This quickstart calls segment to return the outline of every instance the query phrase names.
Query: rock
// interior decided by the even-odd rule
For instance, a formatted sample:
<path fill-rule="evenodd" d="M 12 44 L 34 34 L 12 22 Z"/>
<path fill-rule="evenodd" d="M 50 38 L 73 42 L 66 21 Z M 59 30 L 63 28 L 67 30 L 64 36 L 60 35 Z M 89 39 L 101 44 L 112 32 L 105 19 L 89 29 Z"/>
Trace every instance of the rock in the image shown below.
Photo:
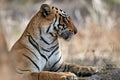
<path fill-rule="evenodd" d="M 112 66 L 110 65 L 112 64 L 108 65 L 105 66 L 96 73 L 96 74 L 89 77 L 86 77 L 82 79 L 83 78 L 80 79 L 79 77 L 79 80 L 120 80 L 120 68 L 114 67 L 116 66 Z"/>

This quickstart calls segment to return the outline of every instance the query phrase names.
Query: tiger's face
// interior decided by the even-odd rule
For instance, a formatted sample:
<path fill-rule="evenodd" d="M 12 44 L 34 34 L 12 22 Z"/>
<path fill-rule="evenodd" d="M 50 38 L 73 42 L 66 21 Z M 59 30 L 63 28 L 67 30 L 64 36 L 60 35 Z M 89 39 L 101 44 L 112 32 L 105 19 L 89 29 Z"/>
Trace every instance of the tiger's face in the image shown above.
<path fill-rule="evenodd" d="M 44 17 L 48 20 L 51 20 L 50 26 L 48 27 L 47 32 L 48 33 L 52 34 L 53 36 L 57 36 L 61 37 L 66 40 L 70 40 L 71 39 L 73 35 L 77 33 L 77 30 L 74 24 L 73 23 L 73 22 L 70 16 L 69 16 L 63 11 L 62 10 L 52 6 L 46 5 L 48 4 L 44 4 L 41 6 L 41 10 L 43 17 Z"/>

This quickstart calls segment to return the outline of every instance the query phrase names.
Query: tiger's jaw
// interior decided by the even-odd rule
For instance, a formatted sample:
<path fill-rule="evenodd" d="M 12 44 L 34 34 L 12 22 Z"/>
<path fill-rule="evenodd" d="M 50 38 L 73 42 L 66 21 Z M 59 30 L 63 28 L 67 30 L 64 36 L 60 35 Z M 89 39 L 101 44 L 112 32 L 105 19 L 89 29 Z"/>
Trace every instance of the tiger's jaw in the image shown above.
<path fill-rule="evenodd" d="M 68 30 L 67 31 L 63 31 L 60 35 L 60 37 L 64 38 L 63 39 L 68 41 L 71 40 L 72 36 L 74 35 L 73 32 L 72 32 Z"/>

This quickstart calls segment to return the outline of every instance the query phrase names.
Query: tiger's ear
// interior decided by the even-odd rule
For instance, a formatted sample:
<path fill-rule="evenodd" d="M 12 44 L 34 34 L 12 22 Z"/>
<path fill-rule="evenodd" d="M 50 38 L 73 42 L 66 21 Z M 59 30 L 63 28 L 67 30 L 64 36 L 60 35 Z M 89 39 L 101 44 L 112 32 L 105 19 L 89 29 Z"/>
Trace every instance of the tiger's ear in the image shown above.
<path fill-rule="evenodd" d="M 45 17 L 49 16 L 51 12 L 50 7 L 48 4 L 42 4 L 40 10 L 41 13 L 43 17 Z"/>

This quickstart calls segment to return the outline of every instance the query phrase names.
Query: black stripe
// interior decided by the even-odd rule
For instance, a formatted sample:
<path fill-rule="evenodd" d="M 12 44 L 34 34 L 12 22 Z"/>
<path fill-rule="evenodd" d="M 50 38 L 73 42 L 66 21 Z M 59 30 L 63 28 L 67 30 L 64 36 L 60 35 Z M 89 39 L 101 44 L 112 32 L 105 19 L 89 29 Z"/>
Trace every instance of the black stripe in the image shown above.
<path fill-rule="evenodd" d="M 61 60 L 61 56 L 59 59 L 60 60 L 58 60 L 54 63 L 50 69 L 51 72 L 53 67 L 54 68 L 57 63 Z"/>
<path fill-rule="evenodd" d="M 55 31 L 57 32 L 57 35 L 59 30 L 55 27 L 57 26 L 53 26 Z"/>
<path fill-rule="evenodd" d="M 48 61 L 48 58 L 39 51 L 40 55 L 47 61 Z"/>
<path fill-rule="evenodd" d="M 43 34 L 42 33 L 40 26 L 39 29 L 39 35 Z"/>
<path fill-rule="evenodd" d="M 65 72 L 67 65 L 65 64 L 63 72 Z"/>
<path fill-rule="evenodd" d="M 47 33 L 48 33 L 51 26 L 51 23 L 46 32 Z"/>
<path fill-rule="evenodd" d="M 57 39 L 56 37 L 50 44 L 53 44 Z"/>
<path fill-rule="evenodd" d="M 35 40 L 33 39 L 31 35 L 28 35 L 28 39 L 29 41 L 33 46 L 34 47 L 35 47 L 41 56 L 47 61 L 48 61 L 47 57 L 41 53 L 38 46 L 39 46 Z"/>
<path fill-rule="evenodd" d="M 45 10 L 44 13 L 45 11 L 44 16 L 45 17 L 49 15 L 48 11 Z"/>
<path fill-rule="evenodd" d="M 57 10 L 59 9 L 55 7 L 56 11 Z"/>
<path fill-rule="evenodd" d="M 60 27 L 58 26 L 63 26 L 63 29 L 66 29 L 67 27 L 66 28 L 64 24 L 60 24 L 61 19 L 61 15 L 63 17 L 63 20 L 67 18 L 63 16 L 60 14 L 59 13 L 60 17 L 59 20 L 59 24 L 57 25 L 60 30 Z M 65 21 L 64 20 L 64 22 L 65 22 Z"/>
<path fill-rule="evenodd" d="M 45 43 L 49 45 L 53 44 L 56 40 L 58 38 L 56 38 L 51 42 L 50 43 L 48 42 L 41 36 L 41 38 L 44 42 Z"/>
<path fill-rule="evenodd" d="M 41 35 L 41 39 L 47 44 L 50 45 L 50 43 L 48 43 Z"/>
<path fill-rule="evenodd" d="M 59 19 L 59 25 L 61 20 L 61 15 Z"/>
<path fill-rule="evenodd" d="M 38 65 L 28 56 L 24 54 L 22 55 L 24 56 L 29 60 L 33 63 L 31 64 L 34 64 L 38 70 L 39 72 L 40 70 L 40 69 Z"/>
<path fill-rule="evenodd" d="M 62 12 L 62 9 L 59 10 Z"/>
<path fill-rule="evenodd" d="M 61 30 L 62 30 L 66 29 L 64 24 L 58 24 L 58 28 Z M 62 27 L 63 28 L 60 27 L 61 25 Z"/>
<path fill-rule="evenodd" d="M 59 18 L 59 24 L 57 25 L 59 29 L 62 29 L 59 26 L 63 26 L 63 29 L 66 29 L 68 27 L 65 24 L 60 24 L 60 21 L 61 21 L 61 17 Z M 66 17 L 64 17 L 62 15 L 59 15 L 62 16 L 64 18 L 66 18 Z M 63 19 L 64 20 L 64 19 Z M 65 21 L 64 22 L 65 22 Z"/>
<path fill-rule="evenodd" d="M 69 63 L 67 66 L 67 70 L 65 71 L 69 72 L 70 68 L 70 67 Z"/>
<path fill-rule="evenodd" d="M 54 7 L 55 6 L 52 6 L 52 10 Z"/>
<path fill-rule="evenodd" d="M 62 16 L 60 13 L 59 16 Z"/>
<path fill-rule="evenodd" d="M 49 33 L 52 37 L 58 37 L 56 35 L 54 36 L 53 33 Z"/>
<path fill-rule="evenodd" d="M 63 23 L 64 21 L 67 25 L 68 23 L 67 17 L 63 17 Z"/>
<path fill-rule="evenodd" d="M 29 49 L 30 48 L 24 47 L 33 54 L 37 59 L 38 60 L 40 59 L 38 58 L 36 54 L 35 56 L 35 53 Z"/>
<path fill-rule="evenodd" d="M 58 46 L 58 43 L 53 46 L 47 49 L 53 50 L 51 49 L 53 49 L 57 46 Z"/>
<path fill-rule="evenodd" d="M 54 29 L 58 34 L 58 30 L 56 28 L 55 24 L 57 20 L 57 15 L 55 15 L 55 20 L 53 24 Z"/>
<path fill-rule="evenodd" d="M 33 51 L 28 48 L 24 46 L 24 48 L 31 52 L 31 54 L 33 54 L 39 61 L 39 58 L 35 55 Z M 19 44 L 24 45 L 22 43 Z"/>
<path fill-rule="evenodd" d="M 54 52 L 58 50 L 59 46 L 58 45 L 48 57 L 49 59 L 54 53 Z"/>
<path fill-rule="evenodd" d="M 69 17 L 66 17 L 66 19 L 68 22 L 69 23 L 70 22 Z"/>
<path fill-rule="evenodd" d="M 31 44 L 39 51 L 39 47 L 37 46 L 39 46 L 37 42 L 33 39 L 31 35 L 28 35 L 28 39 Z"/>
<path fill-rule="evenodd" d="M 63 10 L 64 13 L 62 14 L 60 14 L 58 15 L 64 18 L 67 17 L 67 16 Z"/>
<path fill-rule="evenodd" d="M 60 14 L 59 23 L 58 25 L 57 25 L 59 29 L 60 29 L 63 30 L 65 26 L 64 24 L 60 24 L 62 14 L 61 16 Z M 62 28 L 58 26 L 63 26 L 63 28 L 61 29 Z"/>
<path fill-rule="evenodd" d="M 56 72 L 61 68 L 63 64 L 61 64 L 57 70 L 54 71 Z"/>
<path fill-rule="evenodd" d="M 50 52 L 51 51 L 46 49 L 42 47 L 41 48 L 42 50 L 46 52 Z"/>

